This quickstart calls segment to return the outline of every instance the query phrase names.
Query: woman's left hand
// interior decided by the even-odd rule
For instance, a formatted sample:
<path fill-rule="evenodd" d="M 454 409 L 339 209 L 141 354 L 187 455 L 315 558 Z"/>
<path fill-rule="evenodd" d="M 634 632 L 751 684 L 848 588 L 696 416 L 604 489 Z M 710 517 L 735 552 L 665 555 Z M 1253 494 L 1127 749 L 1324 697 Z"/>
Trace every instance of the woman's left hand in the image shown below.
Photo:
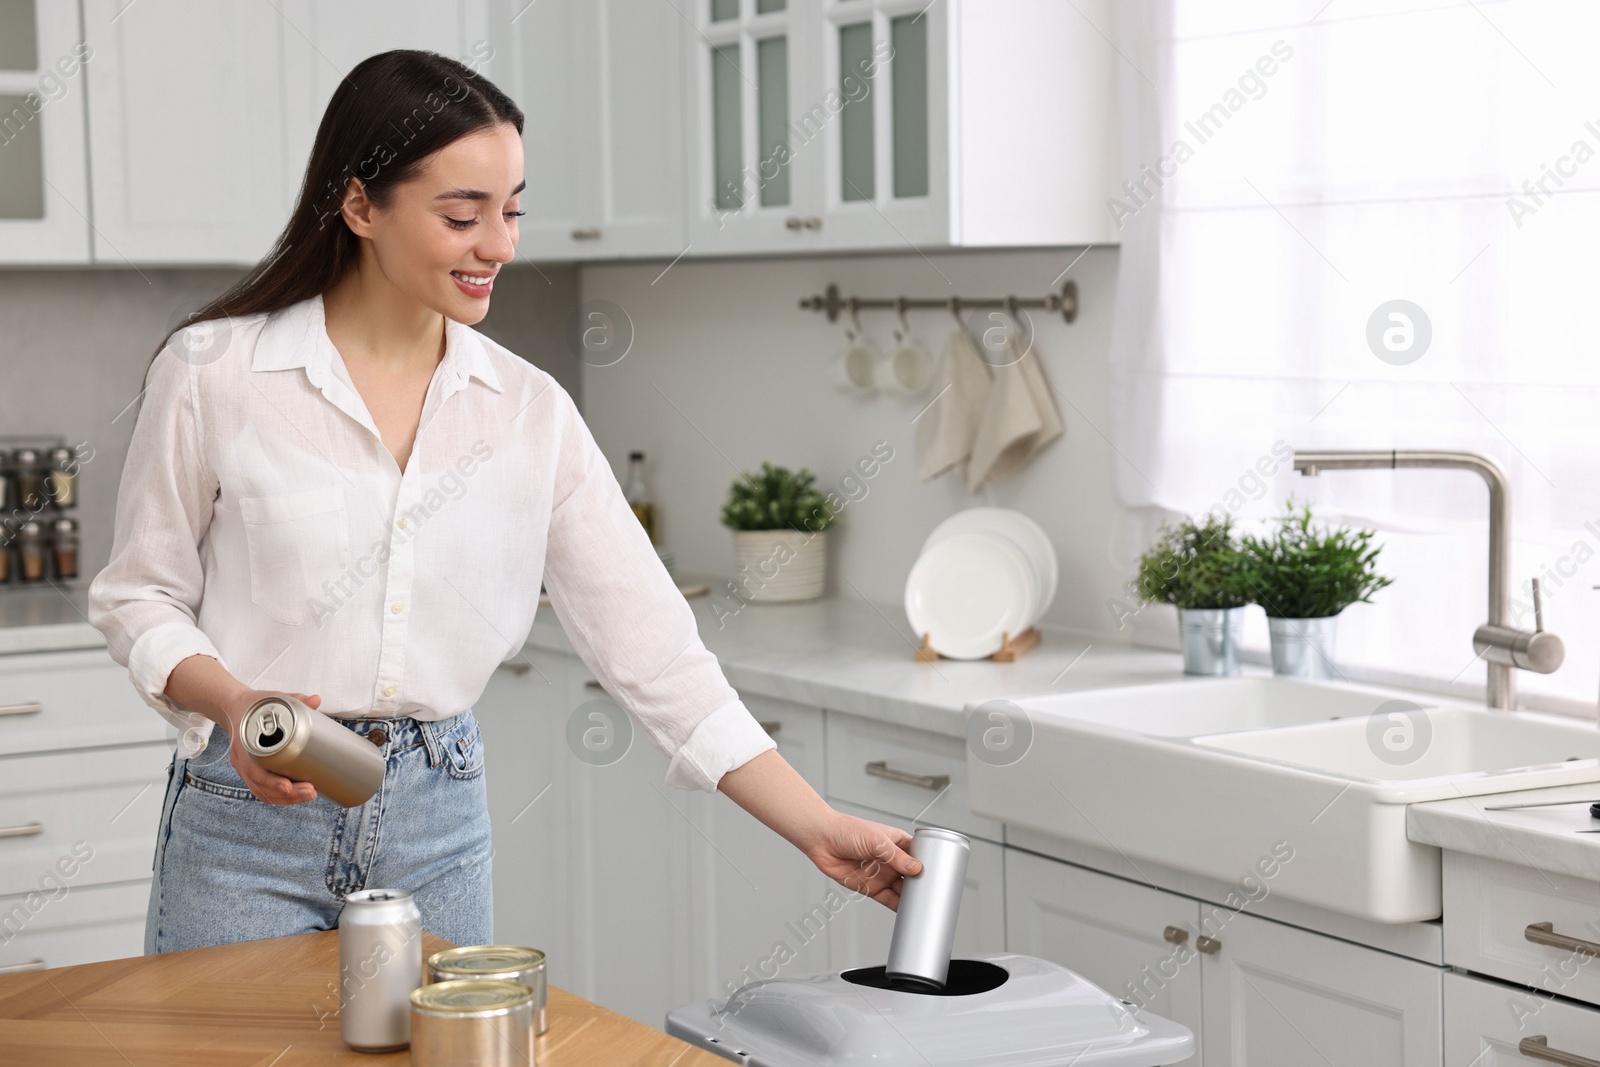
<path fill-rule="evenodd" d="M 918 874 L 923 865 L 906 851 L 912 841 L 911 834 L 897 828 L 834 811 L 815 841 L 803 846 L 803 851 L 823 873 L 854 892 L 869 896 L 892 910 L 897 910 L 903 876 Z"/>

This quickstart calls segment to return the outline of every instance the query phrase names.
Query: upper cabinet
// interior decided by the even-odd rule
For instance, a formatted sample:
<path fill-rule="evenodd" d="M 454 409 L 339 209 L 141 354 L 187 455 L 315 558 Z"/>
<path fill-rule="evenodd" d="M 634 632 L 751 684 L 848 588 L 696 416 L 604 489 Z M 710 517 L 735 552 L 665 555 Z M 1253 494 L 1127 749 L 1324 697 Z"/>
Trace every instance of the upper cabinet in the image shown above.
<path fill-rule="evenodd" d="M 92 52 L 84 45 L 77 5 L 43 0 L 0 0 L 0 264 L 88 263 L 90 226 L 83 124 L 86 68 Z"/>
<path fill-rule="evenodd" d="M 1056 0 L 952 0 L 930 5 L 921 0 L 697 0 L 692 31 L 687 37 L 689 104 L 688 217 L 694 254 L 1111 243 L 1118 239 L 1103 202 L 1115 182 L 1114 51 L 1102 34 L 1110 31 L 1109 2 L 1063 4 Z"/>
<path fill-rule="evenodd" d="M 511 1 L 492 16 L 500 85 L 524 110 L 525 189 L 518 255 L 525 258 L 569 260 L 680 255 L 686 244 L 683 202 L 684 57 L 681 42 L 688 26 L 676 3 L 659 0 Z"/>

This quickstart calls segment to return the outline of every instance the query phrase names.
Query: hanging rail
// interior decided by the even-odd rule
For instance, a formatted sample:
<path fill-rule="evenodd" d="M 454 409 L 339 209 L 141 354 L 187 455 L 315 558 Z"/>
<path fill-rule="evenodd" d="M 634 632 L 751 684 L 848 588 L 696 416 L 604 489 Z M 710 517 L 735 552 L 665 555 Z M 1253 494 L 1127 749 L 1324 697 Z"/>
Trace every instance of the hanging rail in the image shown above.
<path fill-rule="evenodd" d="M 910 298 L 903 296 L 884 298 L 842 297 L 836 284 L 830 283 L 824 293 L 800 299 L 799 305 L 802 309 L 826 312 L 829 322 L 837 321 L 841 311 L 849 311 L 852 315 L 863 309 L 892 309 L 902 313 L 909 309 L 947 309 L 959 316 L 963 309 L 996 308 L 1007 310 L 1014 318 L 1017 309 L 1038 308 L 1060 314 L 1068 324 L 1075 322 L 1079 308 L 1078 288 L 1075 281 L 1068 279 L 1058 291 L 1041 298 L 1020 298 L 1008 295 L 1002 298 L 966 298 L 955 296 L 944 298 Z"/>

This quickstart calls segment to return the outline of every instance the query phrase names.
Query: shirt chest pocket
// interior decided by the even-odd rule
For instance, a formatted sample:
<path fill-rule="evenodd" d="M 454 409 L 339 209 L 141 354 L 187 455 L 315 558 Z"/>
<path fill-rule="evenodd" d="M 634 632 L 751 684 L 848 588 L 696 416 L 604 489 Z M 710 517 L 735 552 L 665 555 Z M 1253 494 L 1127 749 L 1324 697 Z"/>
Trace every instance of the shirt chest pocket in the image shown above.
<path fill-rule="evenodd" d="M 313 618 L 315 597 L 334 609 L 340 602 L 323 589 L 324 582 L 336 582 L 348 562 L 349 534 L 343 493 L 339 489 L 326 488 L 291 494 L 239 499 L 238 503 L 247 541 L 252 601 L 274 620 L 287 625 L 300 625 Z"/>

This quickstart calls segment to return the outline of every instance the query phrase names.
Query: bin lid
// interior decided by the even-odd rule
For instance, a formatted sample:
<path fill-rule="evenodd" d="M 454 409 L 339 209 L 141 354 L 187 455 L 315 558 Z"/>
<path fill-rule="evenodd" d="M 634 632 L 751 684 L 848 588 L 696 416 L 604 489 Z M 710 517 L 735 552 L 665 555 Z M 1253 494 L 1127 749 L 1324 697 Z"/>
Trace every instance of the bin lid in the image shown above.
<path fill-rule="evenodd" d="M 1185 1026 L 1134 1009 L 1065 967 L 1024 954 L 996 953 L 953 961 L 947 994 L 919 993 L 883 987 L 880 968 L 751 982 L 727 998 L 683 1006 L 667 1013 L 668 1033 L 752 1067 L 847 1067 L 858 1064 L 888 1067 L 1149 1067 L 1179 1063 L 1194 1054 L 1194 1036 Z"/>

